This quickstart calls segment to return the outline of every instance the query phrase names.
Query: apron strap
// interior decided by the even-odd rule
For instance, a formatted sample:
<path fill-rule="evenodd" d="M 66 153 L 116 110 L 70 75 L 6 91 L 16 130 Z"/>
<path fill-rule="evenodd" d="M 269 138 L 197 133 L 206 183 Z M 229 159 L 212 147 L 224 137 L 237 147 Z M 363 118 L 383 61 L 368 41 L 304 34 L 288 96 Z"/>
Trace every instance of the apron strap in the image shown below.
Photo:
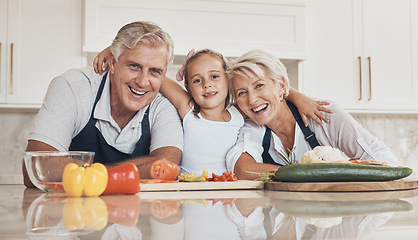
<path fill-rule="evenodd" d="M 314 133 L 312 132 L 308 126 L 305 126 L 296 106 L 292 103 L 288 101 L 286 101 L 286 102 L 290 109 L 298 125 L 302 131 L 305 137 L 305 139 L 309 144 L 312 149 L 320 145 L 316 138 Z M 262 154 L 263 162 L 264 163 L 279 165 L 278 163 L 277 163 L 273 160 L 268 152 L 270 148 L 271 136 L 271 131 L 270 129 L 266 127 L 266 131 L 263 138 L 263 142 L 262 144 L 264 149 Z"/>
<path fill-rule="evenodd" d="M 301 117 L 300 113 L 299 113 L 297 108 L 294 104 L 289 101 L 286 101 L 286 102 L 290 109 L 295 119 L 303 133 L 305 137 L 305 140 L 308 142 L 312 149 L 316 147 L 316 146 L 320 146 L 319 142 L 317 140 L 315 135 L 308 126 L 305 126 Z"/>

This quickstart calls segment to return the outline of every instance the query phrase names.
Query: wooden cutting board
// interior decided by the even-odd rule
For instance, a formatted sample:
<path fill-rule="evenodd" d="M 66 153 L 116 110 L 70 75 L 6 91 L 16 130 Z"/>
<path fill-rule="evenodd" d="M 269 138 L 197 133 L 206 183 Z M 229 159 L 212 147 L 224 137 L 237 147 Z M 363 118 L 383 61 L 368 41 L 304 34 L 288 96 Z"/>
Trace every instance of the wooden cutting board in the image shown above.
<path fill-rule="evenodd" d="M 266 199 L 265 201 L 268 201 L 266 197 L 264 196 L 264 192 L 262 189 L 258 190 L 250 189 L 238 190 L 240 191 L 232 190 L 226 190 L 204 191 L 193 191 L 195 190 L 187 191 L 140 191 L 137 195 L 143 200 L 166 199 L 176 200 L 189 199 L 224 199 L 237 198 L 235 199 L 241 198 L 262 199 Z"/>
<path fill-rule="evenodd" d="M 405 190 L 410 189 L 414 189 L 418 188 L 418 180 L 405 180 L 388 181 L 378 182 L 306 182 L 302 183 L 298 182 L 276 182 L 278 181 L 267 182 L 264 186 L 266 190 L 285 191 L 317 192 L 353 192 L 376 191 Z"/>
<path fill-rule="evenodd" d="M 145 191 L 179 191 L 202 190 L 218 190 L 241 189 L 258 189 L 262 181 L 238 180 L 239 181 L 223 182 L 187 182 L 165 183 L 140 183 L 141 192 Z"/>

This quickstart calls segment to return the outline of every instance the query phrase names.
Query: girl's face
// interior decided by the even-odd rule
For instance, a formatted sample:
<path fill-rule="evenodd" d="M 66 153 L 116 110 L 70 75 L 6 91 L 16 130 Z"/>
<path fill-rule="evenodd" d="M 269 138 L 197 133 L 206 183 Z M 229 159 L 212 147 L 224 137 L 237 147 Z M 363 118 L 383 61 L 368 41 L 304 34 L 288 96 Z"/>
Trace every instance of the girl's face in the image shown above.
<path fill-rule="evenodd" d="M 208 54 L 205 54 L 196 58 L 188 64 L 186 69 L 188 78 L 187 80 L 188 84 L 188 90 L 195 102 L 199 105 L 202 110 L 207 109 L 221 108 L 223 110 L 225 107 L 225 101 L 228 96 L 228 83 L 222 62 L 215 57 Z"/>
<path fill-rule="evenodd" d="M 278 82 L 266 77 L 262 78 L 254 77 L 245 77 L 241 75 L 236 75 L 232 81 L 236 102 L 240 109 L 249 117 L 258 124 L 270 126 L 277 120 L 283 106 L 284 101 L 281 100 L 284 92 L 283 85 Z"/>

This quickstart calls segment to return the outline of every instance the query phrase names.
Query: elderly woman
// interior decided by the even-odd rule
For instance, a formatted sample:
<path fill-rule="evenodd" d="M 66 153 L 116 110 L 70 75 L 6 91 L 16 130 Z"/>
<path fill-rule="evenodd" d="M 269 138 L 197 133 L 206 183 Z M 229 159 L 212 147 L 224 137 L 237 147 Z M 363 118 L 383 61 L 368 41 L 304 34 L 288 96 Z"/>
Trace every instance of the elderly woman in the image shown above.
<path fill-rule="evenodd" d="M 266 52 L 259 50 L 254 50 L 245 54 L 231 63 L 227 71 L 228 77 L 231 81 L 231 89 L 234 101 L 243 112 L 249 117 L 241 129 L 236 145 L 230 150 L 227 156 L 227 163 L 228 171 L 234 171 L 238 179 L 254 179 L 259 176 L 250 172 L 272 172 L 278 169 L 280 165 L 285 165 L 285 161 L 293 160 L 299 162 L 302 155 L 317 145 L 328 146 L 339 149 L 351 159 L 370 160 L 376 160 L 389 163 L 391 165 L 398 165 L 396 158 L 390 149 L 363 128 L 346 112 L 336 104 L 332 103 L 327 107 L 332 110 L 333 114 L 324 113 L 330 121 L 322 126 L 309 118 L 309 129 L 305 128 L 303 124 L 298 125 L 292 112 L 294 106 L 286 100 L 290 87 L 288 77 L 285 68 L 278 58 Z M 303 131 L 311 130 L 314 134 L 305 134 L 310 136 L 305 136 Z"/>

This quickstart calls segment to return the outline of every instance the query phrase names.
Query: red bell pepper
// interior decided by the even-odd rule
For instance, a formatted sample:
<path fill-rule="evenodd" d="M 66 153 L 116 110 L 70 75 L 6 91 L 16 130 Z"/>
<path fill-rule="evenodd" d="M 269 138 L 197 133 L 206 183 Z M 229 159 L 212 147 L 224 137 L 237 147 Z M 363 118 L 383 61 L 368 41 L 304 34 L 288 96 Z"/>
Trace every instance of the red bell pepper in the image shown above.
<path fill-rule="evenodd" d="M 103 194 L 137 194 L 140 190 L 140 178 L 137 166 L 132 163 L 128 163 L 109 169 L 108 170 L 108 181 L 107 186 Z"/>

